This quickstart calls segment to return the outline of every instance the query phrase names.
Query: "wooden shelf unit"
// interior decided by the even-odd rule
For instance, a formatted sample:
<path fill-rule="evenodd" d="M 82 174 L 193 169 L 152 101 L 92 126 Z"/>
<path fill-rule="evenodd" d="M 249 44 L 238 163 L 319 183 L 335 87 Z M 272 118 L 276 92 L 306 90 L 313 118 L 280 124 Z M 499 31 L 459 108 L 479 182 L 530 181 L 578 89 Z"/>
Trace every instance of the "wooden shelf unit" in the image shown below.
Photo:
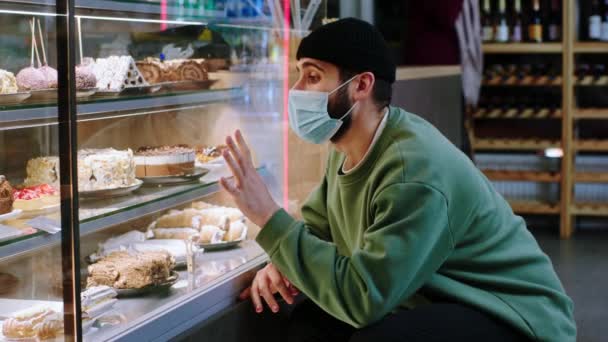
<path fill-rule="evenodd" d="M 560 204 L 544 203 L 545 202 L 535 201 L 509 200 L 511 207 L 516 214 L 533 214 L 556 215 L 560 215 Z"/>
<path fill-rule="evenodd" d="M 507 150 L 530 151 L 538 151 L 550 148 L 560 148 L 560 141 L 540 139 L 485 139 L 475 138 L 473 142 L 473 150 Z"/>
<path fill-rule="evenodd" d="M 561 119 L 562 115 L 561 109 L 553 110 L 549 108 L 543 108 L 539 110 L 536 110 L 532 108 L 527 108 L 522 110 L 513 108 L 504 110 L 505 109 L 497 109 L 477 108 L 472 114 L 475 119 Z"/>
<path fill-rule="evenodd" d="M 492 87 L 547 87 L 562 86 L 562 80 L 561 76 L 554 79 L 552 79 L 548 76 L 532 77 L 534 76 L 528 76 L 521 79 L 516 78 L 518 77 L 512 77 L 506 80 L 496 77 L 490 80 L 484 79 L 482 83 L 483 86 Z"/>
<path fill-rule="evenodd" d="M 483 45 L 483 53 L 490 54 L 523 54 L 521 53 L 530 54 L 562 54 L 563 45 L 560 43 L 490 43 Z"/>
<path fill-rule="evenodd" d="M 574 42 L 572 51 L 570 51 L 572 53 L 604 53 L 608 54 L 608 42 L 580 42 L 576 41 L 578 42 Z M 567 2 L 572 2 L 577 0 L 564 0 Z M 571 15 L 575 15 L 573 10 Z M 568 51 L 564 52 L 568 53 Z"/>
<path fill-rule="evenodd" d="M 547 172 L 531 171 L 517 171 L 495 170 L 481 170 L 489 179 L 493 180 L 510 181 L 519 181 L 542 182 L 561 182 L 561 175 L 558 173 Z"/>
<path fill-rule="evenodd" d="M 596 78 L 592 76 L 587 76 L 582 79 L 577 78 L 575 84 L 577 86 L 608 86 L 608 76 L 602 76 L 598 78 Z"/>
<path fill-rule="evenodd" d="M 608 216 L 608 204 L 575 204 L 573 196 L 575 182 L 608 182 L 608 172 L 604 174 L 576 173 L 574 163 L 576 154 L 583 151 L 608 153 L 608 140 L 593 139 L 579 140 L 574 139 L 574 126 L 581 120 L 608 120 L 608 108 L 590 108 L 580 109 L 576 107 L 575 87 L 608 87 L 608 77 L 587 77 L 581 80 L 575 75 L 575 56 L 582 54 L 608 54 L 608 42 L 579 42 L 576 30 L 576 0 L 562 0 L 562 43 L 548 43 L 484 44 L 483 49 L 484 54 L 527 54 L 531 55 L 548 54 L 560 55 L 562 67 L 561 82 L 562 104 L 559 114 L 550 115 L 550 118 L 561 119 L 561 141 L 509 139 L 475 139 L 474 129 L 471 128 L 472 145 L 474 150 L 518 151 L 532 151 L 555 147 L 561 147 L 564 153 L 559 177 L 560 187 L 560 204 L 552 205 L 514 202 L 513 206 L 521 213 L 549 212 L 560 215 L 560 237 L 569 238 L 574 232 L 574 216 L 579 215 Z M 475 120 L 516 118 L 523 118 L 514 111 L 479 110 L 471 113 L 469 127 L 473 127 Z M 539 175 L 502 175 L 493 173 L 491 177 L 504 178 L 544 178 Z M 484 82 L 484 86 L 499 86 L 500 82 L 492 80 L 494 82 Z M 527 118 L 533 119 L 538 117 L 531 115 Z"/>
<path fill-rule="evenodd" d="M 577 183 L 608 183 L 608 173 L 600 172 L 576 172 L 574 176 L 574 181 Z"/>
<path fill-rule="evenodd" d="M 573 110 L 573 119 L 585 119 L 604 120 L 608 119 L 608 108 L 586 108 L 582 109 L 578 108 Z"/>
<path fill-rule="evenodd" d="M 608 203 L 574 203 L 571 208 L 571 212 L 573 215 L 592 216 L 608 216 Z"/>
<path fill-rule="evenodd" d="M 608 140 L 594 139 L 586 139 L 582 140 L 574 140 L 573 145 L 575 151 L 603 152 L 608 152 Z"/>

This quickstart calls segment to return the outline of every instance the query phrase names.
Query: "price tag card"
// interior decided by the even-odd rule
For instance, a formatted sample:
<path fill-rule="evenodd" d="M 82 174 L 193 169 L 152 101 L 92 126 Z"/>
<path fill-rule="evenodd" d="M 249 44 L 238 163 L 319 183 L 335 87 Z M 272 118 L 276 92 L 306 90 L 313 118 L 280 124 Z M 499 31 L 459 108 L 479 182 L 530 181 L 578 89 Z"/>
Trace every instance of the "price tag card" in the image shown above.
<path fill-rule="evenodd" d="M 51 234 L 55 234 L 61 231 L 61 226 L 59 222 L 53 219 L 46 217 L 40 216 L 42 217 L 37 217 L 27 222 L 27 224 L 31 226 L 36 229 L 45 231 Z"/>

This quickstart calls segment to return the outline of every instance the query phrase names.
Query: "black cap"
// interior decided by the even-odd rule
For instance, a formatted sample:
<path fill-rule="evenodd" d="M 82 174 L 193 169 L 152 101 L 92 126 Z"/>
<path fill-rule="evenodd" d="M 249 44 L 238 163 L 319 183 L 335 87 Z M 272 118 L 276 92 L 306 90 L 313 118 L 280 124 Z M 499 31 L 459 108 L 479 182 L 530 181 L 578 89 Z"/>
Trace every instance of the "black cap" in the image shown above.
<path fill-rule="evenodd" d="M 334 64 L 339 67 L 356 72 L 372 72 L 376 78 L 385 80 L 391 83 L 395 82 L 396 67 L 387 44 L 382 35 L 375 27 L 364 21 L 353 18 L 345 18 L 325 25 L 312 32 L 302 40 L 297 52 L 296 59 L 313 58 Z"/>

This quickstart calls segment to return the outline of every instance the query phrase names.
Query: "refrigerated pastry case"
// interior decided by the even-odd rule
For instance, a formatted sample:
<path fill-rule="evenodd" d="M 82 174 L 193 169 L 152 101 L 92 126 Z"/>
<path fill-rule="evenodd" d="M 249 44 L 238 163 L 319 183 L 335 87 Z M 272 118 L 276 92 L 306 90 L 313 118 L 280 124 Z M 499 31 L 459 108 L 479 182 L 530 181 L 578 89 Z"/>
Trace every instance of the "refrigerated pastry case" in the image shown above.
<path fill-rule="evenodd" d="M 235 304 L 237 296 L 268 259 L 254 240 L 259 228 L 247 221 L 219 188 L 218 179 L 230 173 L 221 155 L 225 137 L 240 129 L 251 146 L 257 168 L 277 202 L 289 208 L 288 145 L 285 104 L 288 36 L 274 26 L 267 7 L 240 17 L 210 6 L 182 8 L 172 2 L 150 1 L 9 1 L 1 3 L 0 62 L 0 110 L 0 173 L 10 185 L 10 210 L 0 216 L 0 339 L 26 338 L 99 341 L 128 339 L 163 340 L 173 339 Z M 55 69 L 58 84 L 51 84 Z M 41 71 L 51 67 L 51 77 Z"/>

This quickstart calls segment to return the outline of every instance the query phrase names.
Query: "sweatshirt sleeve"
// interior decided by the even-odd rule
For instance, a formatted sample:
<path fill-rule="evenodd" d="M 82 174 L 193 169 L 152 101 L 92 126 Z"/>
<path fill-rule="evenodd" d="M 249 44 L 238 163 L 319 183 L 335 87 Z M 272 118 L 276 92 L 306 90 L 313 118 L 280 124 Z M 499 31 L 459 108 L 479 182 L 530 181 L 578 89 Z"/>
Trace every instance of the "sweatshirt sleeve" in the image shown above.
<path fill-rule="evenodd" d="M 321 240 L 309 232 L 304 223 L 295 220 L 282 210 L 278 211 L 265 226 L 257 237 L 258 243 L 266 250 L 275 266 L 297 287 L 319 306 L 335 317 L 357 328 L 366 326 L 382 318 L 416 292 L 438 269 L 453 249 L 453 242 L 448 220 L 446 199 L 438 190 L 420 183 L 399 183 L 387 187 L 376 196 L 372 204 L 373 224 L 364 232 L 360 247 L 349 256 L 339 254 L 334 244 Z"/>
<path fill-rule="evenodd" d="M 326 177 L 324 177 L 322 182 L 312 191 L 301 210 L 303 219 L 306 223 L 306 227 L 310 230 L 310 232 L 319 238 L 327 241 L 331 241 L 331 236 L 327 217 L 326 194 L 327 184 Z"/>

